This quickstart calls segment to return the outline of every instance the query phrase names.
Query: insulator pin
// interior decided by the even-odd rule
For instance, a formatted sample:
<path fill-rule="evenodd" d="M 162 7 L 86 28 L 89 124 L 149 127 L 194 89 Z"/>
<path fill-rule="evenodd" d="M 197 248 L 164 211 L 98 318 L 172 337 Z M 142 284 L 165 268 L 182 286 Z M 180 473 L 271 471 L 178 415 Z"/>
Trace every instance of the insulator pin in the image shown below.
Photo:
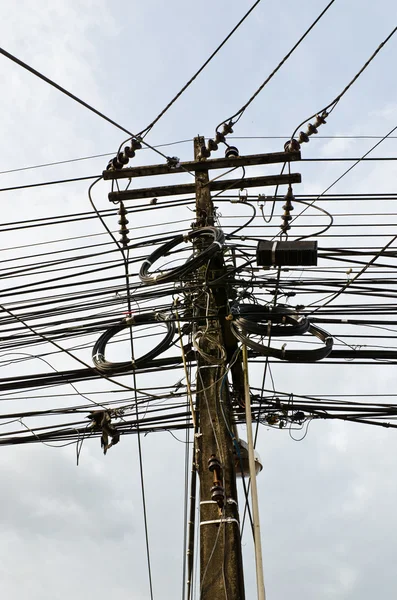
<path fill-rule="evenodd" d="M 123 203 L 124 202 L 120 202 L 119 210 L 118 211 L 118 215 L 120 215 L 120 219 L 117 221 L 120 226 L 119 232 L 120 234 L 120 243 L 124 246 L 122 247 L 127 247 L 130 241 L 128 237 L 129 230 L 127 226 L 129 222 L 126 217 L 127 211 Z"/>
<path fill-rule="evenodd" d="M 228 146 L 225 152 L 225 157 L 228 158 L 238 157 L 239 155 L 239 150 L 234 146 Z"/>
<path fill-rule="evenodd" d="M 295 139 L 290 139 L 292 140 L 288 140 L 284 145 L 284 148 L 285 152 L 295 152 L 300 150 L 300 143 Z"/>
<path fill-rule="evenodd" d="M 123 152 L 119 152 L 117 156 L 117 160 L 123 165 L 124 165 L 128 164 L 129 160 L 128 156 L 126 156 Z"/>
<path fill-rule="evenodd" d="M 220 459 L 217 459 L 215 455 L 212 455 L 210 459 L 208 461 L 208 467 L 211 472 L 212 472 L 218 469 L 220 470 L 221 468 L 221 464 L 219 460 Z"/>
<path fill-rule="evenodd" d="M 229 135 L 227 134 L 233 133 L 233 127 L 232 129 L 233 123 L 232 121 L 229 121 L 229 123 L 224 123 L 222 132 L 224 136 Z"/>
<path fill-rule="evenodd" d="M 125 146 L 124 151 L 125 155 L 129 158 L 133 158 L 135 155 L 135 150 L 129 146 Z"/>
<path fill-rule="evenodd" d="M 309 136 L 315 134 L 319 133 L 318 132 L 317 128 L 311 123 L 309 123 L 307 127 L 307 135 Z"/>
<path fill-rule="evenodd" d="M 285 203 L 283 206 L 284 213 L 282 217 L 282 222 L 280 227 L 283 233 L 285 233 L 292 227 L 288 224 L 292 220 L 292 216 L 290 214 L 294 209 L 292 202 L 294 198 L 291 187 L 289 187 L 287 193 L 285 197 Z"/>
<path fill-rule="evenodd" d="M 209 157 L 211 155 L 211 151 L 204 145 L 202 147 L 201 145 L 199 156 L 200 158 L 205 159 Z"/>
<path fill-rule="evenodd" d="M 309 137 L 305 132 L 301 131 L 300 130 L 298 138 L 298 142 L 301 144 L 302 143 L 308 143 L 309 141 Z"/>
<path fill-rule="evenodd" d="M 213 485 L 211 489 L 211 499 L 216 502 L 221 509 L 223 508 L 224 504 L 225 497 L 225 493 L 224 488 L 220 485 Z"/>
<path fill-rule="evenodd" d="M 212 151 L 216 151 L 218 148 L 218 143 L 212 139 L 209 139 L 207 143 L 207 148 L 210 152 Z"/>
<path fill-rule="evenodd" d="M 135 157 L 135 150 L 143 148 L 141 143 L 138 139 L 134 138 L 130 141 L 130 146 L 125 146 L 123 151 L 118 153 L 117 156 L 110 161 L 107 166 L 107 170 L 121 170 L 129 161 L 129 159 Z"/>

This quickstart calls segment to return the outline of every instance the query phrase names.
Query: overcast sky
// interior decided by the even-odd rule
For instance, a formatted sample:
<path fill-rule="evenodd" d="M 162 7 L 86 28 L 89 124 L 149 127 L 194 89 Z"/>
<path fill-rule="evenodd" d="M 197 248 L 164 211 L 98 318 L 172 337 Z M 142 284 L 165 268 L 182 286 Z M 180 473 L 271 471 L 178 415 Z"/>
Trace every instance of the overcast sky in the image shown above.
<path fill-rule="evenodd" d="M 258 479 L 267 600 L 343 600 L 365 600 L 394 597 L 397 587 L 397 572 L 394 564 L 397 553 L 396 478 L 397 434 L 388 430 L 327 421 L 312 423 L 303 442 L 292 441 L 287 432 L 261 427 L 258 448 L 264 467 Z M 96 439 L 84 445 L 78 468 L 74 446 L 56 449 L 40 445 L 0 448 L 0 591 L 10 600 L 29 596 L 30 600 L 132 598 L 149 599 L 136 438 L 127 436 L 104 457 Z M 151 0 L 111 3 L 100 0 L 17 0 L 2 7 L 1 29 L 2 47 L 135 133 L 145 128 L 204 61 L 253 3 L 249 1 L 203 0 L 199 3 Z M 334 99 L 396 24 L 397 9 L 394 0 L 338 0 L 235 126 L 235 137 L 290 136 L 296 125 Z M 213 135 L 217 124 L 239 109 L 326 5 L 325 0 L 270 2 L 263 0 L 240 29 L 152 131 L 146 141 L 154 145 Z M 115 151 L 126 135 L 1 55 L 2 91 L 1 171 Z M 182 596 L 184 445 L 164 432 L 142 439 L 154 592 L 154 598 L 169 600 Z M 322 136 L 384 135 L 397 124 L 396 35 L 337 106 L 321 132 Z M 282 365 L 272 368 L 276 389 L 297 394 L 395 392 L 395 368 L 330 365 L 318 372 L 309 365 Z M 90 210 L 86 182 L 2 194 L 2 222 Z M 108 162 L 103 158 L 1 175 L 2 187 L 99 174 Z M 334 188 L 338 192 L 395 192 L 397 170 L 393 163 L 364 163 Z M 371 140 L 322 139 L 314 139 L 303 149 L 305 157 L 361 156 L 372 144 Z M 345 168 L 345 164 L 299 164 L 303 182 L 295 193 L 321 193 Z M 284 139 L 235 140 L 242 154 L 282 151 Z M 1 247 L 46 241 L 51 232 L 43 231 L 5 235 Z M 256 593 L 251 543 L 248 535 L 244 542 L 247 599 Z M 2 375 L 48 371 L 44 364 L 34 363 L 2 370 Z M 184 160 L 192 160 L 193 146 L 189 141 L 166 150 Z M 103 230 L 83 222 L 68 226 L 65 237 Z M 397 156 L 395 138 L 381 145 L 377 156 Z M 107 209 L 109 185 L 103 184 L 96 194 L 97 206 Z M 159 163 L 159 156 L 145 149 L 133 164 Z M 54 368 L 69 368 L 69 361 L 54 359 Z M 181 221 L 191 217 L 187 211 L 180 214 Z"/>

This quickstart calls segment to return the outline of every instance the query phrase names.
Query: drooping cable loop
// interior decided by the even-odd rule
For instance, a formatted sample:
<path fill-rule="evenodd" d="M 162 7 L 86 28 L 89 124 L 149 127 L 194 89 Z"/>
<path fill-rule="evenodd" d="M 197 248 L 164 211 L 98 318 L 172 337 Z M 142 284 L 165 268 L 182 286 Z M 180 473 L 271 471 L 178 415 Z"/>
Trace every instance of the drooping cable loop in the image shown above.
<path fill-rule="evenodd" d="M 213 227 L 204 227 L 184 234 L 178 235 L 155 250 L 142 264 L 139 274 L 141 281 L 146 284 L 151 284 L 166 283 L 179 280 L 208 262 L 211 258 L 223 248 L 224 240 L 224 235 L 221 229 Z M 181 265 L 172 269 L 157 273 L 150 273 L 149 270 L 160 258 L 165 257 L 175 248 L 183 242 L 191 242 L 201 239 L 204 243 L 208 237 L 213 241 L 201 252 L 193 256 Z"/>
<path fill-rule="evenodd" d="M 130 372 L 136 369 L 141 368 L 168 349 L 172 342 L 175 332 L 175 323 L 162 313 L 150 312 L 127 317 L 118 324 L 111 327 L 104 332 L 99 338 L 95 344 L 92 353 L 93 362 L 96 368 L 102 372 L 111 372 L 116 371 L 117 373 Z M 166 334 L 160 343 L 151 350 L 142 356 L 133 360 L 118 362 L 111 362 L 106 359 L 105 352 L 107 343 L 118 333 L 131 326 L 160 324 L 164 323 L 167 328 Z"/>
<path fill-rule="evenodd" d="M 264 336 L 269 335 L 269 327 L 271 336 L 277 336 L 302 335 L 308 331 L 310 324 L 309 320 L 305 316 L 301 316 L 292 308 L 282 305 L 275 305 L 263 306 L 255 304 L 240 304 L 234 311 L 234 322 L 240 329 L 246 333 Z"/>

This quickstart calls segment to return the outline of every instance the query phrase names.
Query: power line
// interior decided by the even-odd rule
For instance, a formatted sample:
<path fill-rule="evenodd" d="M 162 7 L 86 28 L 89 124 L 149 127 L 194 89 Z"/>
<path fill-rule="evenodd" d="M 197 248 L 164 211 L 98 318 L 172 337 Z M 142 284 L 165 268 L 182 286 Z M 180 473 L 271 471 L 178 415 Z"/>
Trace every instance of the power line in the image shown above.
<path fill-rule="evenodd" d="M 376 143 L 361 157 L 355 160 L 354 164 L 347 169 L 337 178 L 320 194 L 314 199 L 293 219 L 292 218 L 291 224 L 295 222 L 304 212 L 318 200 L 322 197 L 343 178 L 362 161 L 365 160 L 368 155 L 393 133 L 397 130 L 397 126 L 395 126 Z M 396 26 L 395 31 L 397 30 Z"/>
<path fill-rule="evenodd" d="M 60 165 L 78 162 L 105 157 L 114 156 L 115 152 L 109 152 L 101 154 L 92 155 L 52 162 L 0 171 L 0 175 L 13 173 Z M 382 136 L 368 135 L 340 135 L 328 136 L 316 135 L 316 139 L 330 139 L 328 140 L 349 139 L 355 140 L 364 139 L 382 139 Z M 275 140 L 280 139 L 284 140 L 289 137 L 287 134 L 286 135 L 260 136 L 230 136 L 229 140 L 266 140 L 264 139 Z M 187 143 L 191 143 L 192 139 L 187 139 L 155 145 L 152 147 L 157 148 L 165 147 Z M 397 136 L 389 136 L 389 139 L 397 139 Z M 150 148 L 142 148 L 143 151 Z M 303 160 L 311 160 L 309 159 L 300 159 Z M 328 159 L 320 159 L 324 161 Z M 387 158 L 382 160 L 388 160 Z"/>
<path fill-rule="evenodd" d="M 308 121 L 313 118 L 317 117 L 317 115 L 321 113 L 324 117 L 331 113 L 334 109 L 341 99 L 357 80 L 364 71 L 371 63 L 380 51 L 396 32 L 397 28 L 396 26 L 391 32 L 379 45 L 373 53 L 362 67 L 351 80 L 342 91 L 342 92 L 335 97 L 332 101 L 323 108 L 304 120 L 296 128 L 291 137 L 291 141 L 293 139 L 297 131 Z M 330 111 L 327 113 L 328 109 Z"/>
<path fill-rule="evenodd" d="M 0 175 L 2 174 L 6 174 L 47 167 L 60 165 L 105 157 L 112 156 L 116 153 L 114 152 L 105 153 L 69 159 L 47 163 L 6 170 L 4 171 L 0 171 Z M 182 140 L 154 145 L 153 148 L 158 148 L 171 146 L 191 142 L 191 139 Z M 147 150 L 151 148 L 145 147 L 147 148 L 142 148 L 142 150 Z"/>
<path fill-rule="evenodd" d="M 192 83 L 211 61 L 219 51 L 226 43 L 230 38 L 238 29 L 247 18 L 254 9 L 259 4 L 260 0 L 257 0 L 252 6 L 245 14 L 242 18 L 221 43 L 203 64 L 198 70 L 188 81 L 175 96 L 149 125 L 139 133 L 139 136 L 145 137 L 153 127 Z"/>
<path fill-rule="evenodd" d="M 46 76 L 2 48 L 0 48 L 0 53 L 12 61 L 47 83 L 72 99 L 100 117 L 126 133 L 130 135 L 134 135 L 131 132 L 98 110 L 93 107 Z"/>
<path fill-rule="evenodd" d="M 356 161 L 356 163 L 365 161 L 378 162 L 397 161 L 397 157 L 376 157 L 366 158 L 367 155 L 390 135 L 386 135 L 381 138 L 379 143 L 374 146 L 361 158 L 351 157 L 330 157 L 308 158 L 304 158 L 300 159 L 300 162 L 347 162 Z M 67 183 L 73 183 L 83 181 L 87 181 L 95 179 L 100 179 L 102 175 L 92 175 L 83 177 L 60 180 L 48 181 L 5 188 L 0 188 L 0 192 L 6 192 L 39 187 L 43 187 L 51 185 L 55 185 Z M 19 170 L 25 170 L 37 168 L 41 166 L 50 166 L 48 165 L 40 165 L 36 167 L 27 167 L 23 169 L 17 169 L 5 172 L 16 172 Z M 85 160 L 85 158 L 80 159 L 73 159 L 69 161 L 64 161 L 60 163 L 50 163 L 54 165 L 63 164 L 66 162 L 74 162 L 80 160 Z M 352 169 L 355 165 L 347 171 L 347 172 Z M 395 131 L 396 127 L 391 131 Z"/>
<path fill-rule="evenodd" d="M 97 115 L 117 128 L 125 132 L 132 138 L 138 137 L 130 131 L 119 124 L 81 99 L 58 84 L 26 63 L 16 57 L 2 48 L 0 48 L 0 54 L 3 54 L 4 56 L 20 66 L 58 90 L 78 103 Z M 163 157 L 163 158 L 167 159 L 166 155 L 146 142 L 142 139 L 141 141 L 144 145 Z"/>
<path fill-rule="evenodd" d="M 55 185 L 67 183 L 71 183 L 96 179 L 102 176 L 95 175 L 93 176 L 88 176 L 61 180 L 49 181 L 39 183 L 29 184 L 18 186 L 14 186 L 6 188 L 0 188 L 0 192 L 16 191 L 17 190 L 27 189 L 47 186 L 51 185 Z"/>
<path fill-rule="evenodd" d="M 335 0 L 331 0 L 329 3 L 291 49 L 277 66 L 259 87 L 244 105 L 235 113 L 230 117 L 224 120 L 217 126 L 216 130 L 218 130 L 222 124 L 228 122 L 232 122 L 236 123 L 242 116 L 245 111 L 248 107 L 267 84 L 279 70 L 315 26 L 322 17 L 328 10 L 331 7 Z M 236 121 L 232 120 L 237 117 Z"/>

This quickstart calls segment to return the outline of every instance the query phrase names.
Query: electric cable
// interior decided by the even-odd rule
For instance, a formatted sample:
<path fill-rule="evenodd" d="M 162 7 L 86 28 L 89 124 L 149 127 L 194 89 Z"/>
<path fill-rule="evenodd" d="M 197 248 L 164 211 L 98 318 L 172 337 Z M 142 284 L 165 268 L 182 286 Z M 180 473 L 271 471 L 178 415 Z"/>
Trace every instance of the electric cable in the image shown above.
<path fill-rule="evenodd" d="M 224 241 L 224 236 L 222 231 L 214 227 L 205 227 L 191 231 L 186 234 L 182 234 L 176 237 L 157 249 L 143 262 L 139 273 L 139 277 L 144 284 L 168 283 L 179 279 L 196 270 L 201 266 L 206 263 L 217 253 L 222 249 Z M 192 241 L 198 238 L 208 238 L 212 238 L 212 243 L 200 253 L 187 260 L 184 264 L 168 271 L 164 273 L 154 274 L 149 273 L 149 268 L 160 258 L 165 256 L 174 248 L 183 242 Z"/>
<path fill-rule="evenodd" d="M 129 372 L 133 369 L 137 369 L 144 366 L 149 362 L 161 354 L 170 347 L 173 338 L 175 333 L 175 323 L 160 313 L 142 313 L 135 316 L 126 317 L 118 324 L 106 330 L 100 337 L 95 344 L 92 351 L 92 357 L 95 367 L 101 372 L 116 372 L 118 373 Z M 129 361 L 115 363 L 107 361 L 105 357 L 105 352 L 106 346 L 112 337 L 124 329 L 128 328 L 132 325 L 136 326 L 150 324 L 157 324 L 164 323 L 167 327 L 167 333 L 163 340 L 155 347 L 140 358 L 135 358 Z"/>
<path fill-rule="evenodd" d="M 238 122 L 248 107 L 262 90 L 278 71 L 302 42 L 322 17 L 328 10 L 331 7 L 335 0 L 331 0 L 324 9 L 296 43 L 272 72 L 264 81 L 249 99 L 236 113 L 224 120 L 215 128 L 217 132 L 221 126 L 226 123 L 234 124 Z"/>
<path fill-rule="evenodd" d="M 132 138 L 137 139 L 136 135 L 93 107 L 52 80 L 2 48 L 0 48 L 0 54 L 1 54 L 48 84 L 97 115 L 117 128 L 125 132 Z M 142 139 L 140 142 L 167 160 L 167 156 L 160 151 L 149 144 Z"/>
<path fill-rule="evenodd" d="M 395 131 L 397 130 L 397 126 L 395 126 L 366 152 L 363 156 L 355 161 L 353 165 L 346 170 L 335 180 L 320 194 L 314 199 L 310 202 L 306 208 L 302 210 L 300 214 L 295 217 L 291 222 L 291 224 L 295 222 L 297 218 L 301 216 L 304 212 L 318 200 L 322 197 L 343 178 L 364 159 L 376 148 L 385 140 Z M 393 30 L 396 31 L 397 27 Z"/>
<path fill-rule="evenodd" d="M 144 138 L 154 126 L 179 98 L 184 92 L 194 81 L 198 76 L 206 67 L 230 38 L 238 29 L 260 2 L 260 0 L 256 0 L 256 1 L 219 45 L 215 50 L 192 77 L 188 81 L 152 122 L 137 135 Z"/>
<path fill-rule="evenodd" d="M 371 63 L 380 51 L 397 31 L 397 26 L 391 32 L 379 45 L 373 53 L 366 62 L 341 92 L 328 104 L 321 110 L 314 114 L 309 117 L 300 123 L 296 128 L 291 137 L 291 142 L 296 134 L 296 133 L 305 123 L 311 119 L 317 117 L 321 113 L 325 117 L 332 112 L 341 99 L 345 94 L 357 80 L 363 72 Z"/>

